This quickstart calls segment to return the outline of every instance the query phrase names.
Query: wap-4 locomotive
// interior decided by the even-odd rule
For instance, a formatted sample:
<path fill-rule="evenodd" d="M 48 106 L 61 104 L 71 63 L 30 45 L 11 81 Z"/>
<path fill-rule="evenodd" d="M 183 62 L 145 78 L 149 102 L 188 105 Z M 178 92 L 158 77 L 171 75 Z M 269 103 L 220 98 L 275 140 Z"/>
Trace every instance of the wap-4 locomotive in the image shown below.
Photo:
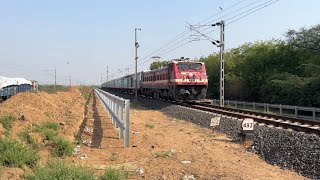
<path fill-rule="evenodd" d="M 148 97 L 177 100 L 178 101 L 185 101 L 200 100 L 205 99 L 207 91 L 208 86 L 208 82 L 205 65 L 203 62 L 190 61 L 188 60 L 180 59 L 178 60 L 172 60 L 167 66 L 160 68 L 148 71 L 144 71 L 137 73 L 138 77 L 138 81 L 137 83 L 138 89 L 138 93 Z M 109 89 L 114 90 L 125 91 L 130 93 L 134 93 L 135 85 L 135 74 L 133 74 L 105 82 L 100 87 L 105 90 Z"/>

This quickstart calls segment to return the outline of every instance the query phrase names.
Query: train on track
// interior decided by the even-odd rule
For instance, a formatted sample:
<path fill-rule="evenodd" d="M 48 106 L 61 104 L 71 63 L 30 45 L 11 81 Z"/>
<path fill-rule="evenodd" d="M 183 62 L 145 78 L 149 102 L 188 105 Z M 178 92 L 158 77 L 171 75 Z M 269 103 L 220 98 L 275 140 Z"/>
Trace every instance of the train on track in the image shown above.
<path fill-rule="evenodd" d="M 5 100 L 18 93 L 23 92 L 29 92 L 33 90 L 36 90 L 38 85 L 36 81 L 30 81 L 23 78 L 11 78 L 0 76 L 0 102 L 4 101 Z"/>
<path fill-rule="evenodd" d="M 205 99 L 207 91 L 208 85 L 208 78 L 206 72 L 205 63 L 196 61 L 191 61 L 187 59 L 182 58 L 173 60 L 166 66 L 161 68 L 139 72 L 137 74 L 138 77 L 136 82 L 135 74 L 133 74 L 122 77 L 105 82 L 100 86 L 104 90 L 114 90 L 126 92 L 130 93 L 134 93 L 135 89 L 135 84 L 137 83 L 138 90 L 138 94 L 148 97 L 176 100 L 179 101 L 186 101 L 201 100 Z"/>

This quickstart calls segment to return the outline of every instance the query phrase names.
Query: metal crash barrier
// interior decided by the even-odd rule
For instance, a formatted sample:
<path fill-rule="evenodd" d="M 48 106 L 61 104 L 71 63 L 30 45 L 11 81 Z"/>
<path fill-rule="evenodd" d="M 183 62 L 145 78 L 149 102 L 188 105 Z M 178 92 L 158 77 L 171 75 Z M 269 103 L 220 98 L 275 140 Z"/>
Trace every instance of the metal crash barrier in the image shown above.
<path fill-rule="evenodd" d="M 115 126 L 115 128 L 119 128 L 119 139 L 123 139 L 124 137 L 124 145 L 125 147 L 129 147 L 129 118 L 130 100 L 127 100 L 109 93 L 101 90 L 99 89 L 94 89 L 94 91 L 99 98 L 101 103 L 104 107 L 112 121 L 112 124 L 116 125 Z"/>

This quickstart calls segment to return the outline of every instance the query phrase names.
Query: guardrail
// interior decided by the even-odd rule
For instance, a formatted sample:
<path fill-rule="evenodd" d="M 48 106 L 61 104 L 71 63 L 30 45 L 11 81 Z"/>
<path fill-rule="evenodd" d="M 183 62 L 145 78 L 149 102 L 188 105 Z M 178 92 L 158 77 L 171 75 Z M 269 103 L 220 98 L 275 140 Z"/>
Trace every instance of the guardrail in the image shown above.
<path fill-rule="evenodd" d="M 301 118 L 316 121 L 320 121 L 320 108 L 310 107 L 293 106 L 287 105 L 278 104 L 260 103 L 251 102 L 235 101 L 225 100 L 225 106 L 232 107 L 239 109 L 247 109 L 261 112 L 278 114 L 278 115 L 290 117 Z M 212 103 L 212 104 L 216 105 L 220 105 L 220 100 L 214 99 L 213 98 Z"/>
<path fill-rule="evenodd" d="M 116 125 L 115 126 L 115 128 L 119 128 L 119 139 L 123 139 L 124 137 L 124 145 L 126 148 L 129 147 L 129 133 L 130 125 L 129 118 L 130 100 L 127 100 L 106 92 L 99 89 L 94 89 L 94 91 L 107 112 L 112 121 L 112 124 Z"/>

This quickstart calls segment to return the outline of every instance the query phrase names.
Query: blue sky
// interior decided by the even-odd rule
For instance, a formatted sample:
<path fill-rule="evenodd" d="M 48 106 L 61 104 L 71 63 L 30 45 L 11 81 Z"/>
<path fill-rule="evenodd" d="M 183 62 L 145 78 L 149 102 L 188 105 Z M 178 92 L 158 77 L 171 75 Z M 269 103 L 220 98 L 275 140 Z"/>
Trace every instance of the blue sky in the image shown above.
<path fill-rule="evenodd" d="M 134 62 L 134 28 L 138 27 L 142 29 L 138 34 L 140 60 L 171 40 L 186 29 L 186 21 L 194 24 L 209 17 L 214 14 L 220 12 L 221 14 L 208 20 L 212 21 L 231 12 L 231 14 L 221 19 L 227 19 L 268 0 L 259 1 L 251 6 L 236 13 L 232 12 L 258 0 L 246 0 L 228 11 L 224 9 L 242 0 L 203 0 L 197 1 L 175 0 L 150 1 L 145 0 L 129 1 L 105 1 L 57 0 L 53 1 L 33 0 L 0 0 L 0 75 L 11 77 L 23 77 L 37 80 L 41 83 L 54 83 L 53 78 L 45 70 L 57 68 L 58 84 L 68 84 L 68 76 L 72 75 L 73 84 L 99 84 L 101 73 L 106 78 L 106 66 L 109 66 L 110 74 L 114 76 L 124 75 L 122 71 Z M 226 26 L 226 49 L 236 47 L 246 42 L 279 38 L 289 29 L 312 26 L 320 23 L 320 0 L 280 0 L 280 1 L 256 12 L 236 22 Z M 152 55 L 160 55 L 165 59 L 171 59 L 183 56 L 193 58 L 204 56 L 219 50 L 207 41 L 195 41 L 170 52 L 161 53 L 174 48 L 170 48 L 174 43 L 167 46 Z M 151 61 L 149 57 L 143 60 L 144 64 L 139 64 L 139 70 L 147 69 Z M 217 31 L 208 35 L 214 39 L 219 39 L 219 32 Z M 181 44 L 190 40 L 186 34 L 185 39 Z M 226 11 L 221 12 L 220 7 Z M 177 42 L 184 39 L 180 38 Z"/>

